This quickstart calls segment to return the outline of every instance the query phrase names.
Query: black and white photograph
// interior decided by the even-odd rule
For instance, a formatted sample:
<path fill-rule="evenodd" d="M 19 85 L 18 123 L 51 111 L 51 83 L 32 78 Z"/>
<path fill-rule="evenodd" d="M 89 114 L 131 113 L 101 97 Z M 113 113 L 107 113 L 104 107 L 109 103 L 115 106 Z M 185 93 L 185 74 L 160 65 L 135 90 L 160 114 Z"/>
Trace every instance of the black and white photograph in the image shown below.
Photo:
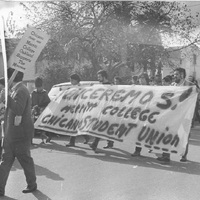
<path fill-rule="evenodd" d="M 200 174 L 200 1 L 116 1 L 52 0 L 34 1 L 0 0 L 0 199 L 5 200 L 199 200 L 200 196 L 199 184 Z"/>

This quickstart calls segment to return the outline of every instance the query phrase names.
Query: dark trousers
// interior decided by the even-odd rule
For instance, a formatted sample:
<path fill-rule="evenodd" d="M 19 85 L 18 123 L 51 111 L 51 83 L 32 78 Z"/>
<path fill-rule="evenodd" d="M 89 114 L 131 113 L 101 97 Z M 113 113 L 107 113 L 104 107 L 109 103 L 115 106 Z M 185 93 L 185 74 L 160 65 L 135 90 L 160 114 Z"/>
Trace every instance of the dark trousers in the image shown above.
<path fill-rule="evenodd" d="M 113 141 L 109 140 L 107 140 L 108 144 L 108 146 L 112 147 L 114 143 Z"/>
<path fill-rule="evenodd" d="M 32 158 L 30 154 L 30 148 L 31 142 L 23 142 L 25 141 L 19 142 L 9 142 L 4 139 L 3 148 L 2 160 L 0 164 L 0 193 L 3 194 L 5 193 L 5 186 L 12 166 L 15 159 L 16 157 L 24 171 L 25 176 L 26 178 L 27 186 L 31 188 L 35 186 L 36 186 L 36 179 L 34 163 Z"/>
<path fill-rule="evenodd" d="M 182 158 L 187 158 L 188 151 L 189 145 L 189 140 L 186 146 L 186 149 L 184 155 L 183 154 Z M 165 153 L 165 151 L 162 155 L 163 157 L 171 159 L 170 158 L 170 153 Z"/>
<path fill-rule="evenodd" d="M 199 107 L 199 105 L 197 102 L 196 105 L 193 118 L 192 121 L 192 127 L 194 125 L 194 121 L 197 120 L 198 120 L 199 124 L 200 122 L 200 116 L 198 111 Z M 197 99 L 197 101 L 198 101 L 198 100 Z"/>
<path fill-rule="evenodd" d="M 100 138 L 96 137 L 95 138 L 92 144 L 92 146 L 95 148 L 97 148 L 98 144 L 100 140 Z"/>
<path fill-rule="evenodd" d="M 181 157 L 187 158 L 188 151 L 189 143 L 189 141 L 186 146 L 186 149 L 184 155 Z"/>
<path fill-rule="evenodd" d="M 162 157 L 167 158 L 171 159 L 170 158 L 170 153 L 167 153 L 163 152 Z"/>
<path fill-rule="evenodd" d="M 75 141 L 76 137 L 75 136 L 71 136 L 70 138 L 70 142 L 68 143 L 72 144 L 75 144 Z"/>
<path fill-rule="evenodd" d="M 88 142 L 90 138 L 90 136 L 88 135 L 83 135 L 84 138 L 86 142 Z"/>

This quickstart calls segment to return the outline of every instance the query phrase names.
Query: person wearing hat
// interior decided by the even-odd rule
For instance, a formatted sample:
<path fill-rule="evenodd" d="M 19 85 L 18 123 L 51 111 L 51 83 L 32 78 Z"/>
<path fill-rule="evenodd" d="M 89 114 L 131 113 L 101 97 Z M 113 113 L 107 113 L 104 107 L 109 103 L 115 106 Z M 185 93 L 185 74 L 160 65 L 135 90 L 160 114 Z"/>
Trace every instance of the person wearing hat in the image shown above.
<path fill-rule="evenodd" d="M 5 132 L 3 143 L 3 150 L 2 159 L 0 163 L 0 196 L 5 196 L 5 188 L 9 173 L 14 162 L 15 158 L 17 158 L 24 172 L 26 178 L 27 186 L 22 192 L 25 193 L 29 193 L 35 191 L 37 188 L 35 169 L 34 162 L 30 152 L 31 142 L 34 132 L 34 127 L 33 122 L 31 116 L 31 101 L 29 92 L 26 86 L 22 82 L 24 74 L 21 72 L 17 72 L 12 84 L 11 83 L 12 89 L 12 93 L 8 95 L 7 104 L 5 112 L 4 123 L 4 134 Z M 15 70 L 9 67 L 8 72 L 8 78 L 10 78 L 12 74 Z M 0 99 L 0 101 L 4 101 L 5 97 L 5 93 L 3 93 Z"/>
<path fill-rule="evenodd" d="M 81 80 L 78 74 L 73 74 L 70 76 L 70 80 L 71 84 L 75 86 L 75 85 L 80 86 L 80 80 Z M 68 144 L 66 144 L 66 147 L 73 147 L 75 146 L 75 142 L 76 138 L 75 136 L 70 136 L 70 140 Z M 89 136 L 87 135 L 83 135 L 83 136 L 85 140 L 84 144 L 87 144 L 89 140 Z"/>

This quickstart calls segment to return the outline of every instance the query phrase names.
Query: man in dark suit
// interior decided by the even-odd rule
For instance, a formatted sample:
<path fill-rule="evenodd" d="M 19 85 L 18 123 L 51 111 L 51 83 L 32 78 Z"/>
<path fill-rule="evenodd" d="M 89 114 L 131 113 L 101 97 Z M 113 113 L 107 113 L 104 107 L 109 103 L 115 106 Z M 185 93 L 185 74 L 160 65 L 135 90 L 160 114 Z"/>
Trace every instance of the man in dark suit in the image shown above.
<path fill-rule="evenodd" d="M 23 168 L 26 179 L 27 187 L 21 192 L 26 193 L 34 192 L 37 188 L 35 170 L 34 163 L 32 158 L 30 152 L 31 141 L 34 133 L 34 127 L 33 122 L 31 118 L 31 101 L 29 92 L 25 85 L 22 82 L 23 76 L 23 72 L 18 72 L 12 83 L 12 93 L 8 95 L 7 107 L 5 112 L 4 123 L 4 130 L 5 136 L 4 134 L 3 149 L 2 160 L 0 164 L 0 196 L 4 196 L 5 191 L 5 187 L 8 177 L 11 168 L 16 157 Z M 12 68 L 8 68 L 8 78 L 10 78 L 14 70 Z M 0 101 L 3 101 L 5 97 L 5 94 L 3 94 L 0 99 Z"/>

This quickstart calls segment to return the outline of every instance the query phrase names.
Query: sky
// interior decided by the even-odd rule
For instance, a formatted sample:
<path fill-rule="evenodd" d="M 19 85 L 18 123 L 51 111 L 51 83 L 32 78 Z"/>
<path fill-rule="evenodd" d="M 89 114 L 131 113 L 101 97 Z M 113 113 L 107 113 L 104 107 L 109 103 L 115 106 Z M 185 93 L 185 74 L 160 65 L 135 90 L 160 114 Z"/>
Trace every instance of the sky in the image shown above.
<path fill-rule="evenodd" d="M 13 0 L 9 1 L 0 1 L 0 11 L 1 15 L 3 15 L 5 19 L 8 17 L 10 11 L 13 11 L 14 15 L 14 17 L 19 27 L 24 26 L 28 23 L 27 19 L 25 17 L 25 11 L 24 11 L 22 6 L 20 6 L 19 1 L 16 1 Z M 188 8 L 191 9 L 192 13 L 195 15 L 196 12 L 200 12 L 200 1 L 182 1 L 183 3 L 187 4 Z M 200 19 L 199 22 L 200 24 Z"/>
<path fill-rule="evenodd" d="M 14 1 L 16 2 L 12 1 L 8 1 L 4 2 L 0 1 L 0 13 L 3 17 L 5 21 L 9 16 L 11 11 L 13 12 L 13 18 L 16 22 L 17 27 L 19 28 L 26 27 L 26 25 L 28 22 L 28 21 L 25 16 L 25 12 L 23 8 L 19 3 L 20 2 Z"/>

